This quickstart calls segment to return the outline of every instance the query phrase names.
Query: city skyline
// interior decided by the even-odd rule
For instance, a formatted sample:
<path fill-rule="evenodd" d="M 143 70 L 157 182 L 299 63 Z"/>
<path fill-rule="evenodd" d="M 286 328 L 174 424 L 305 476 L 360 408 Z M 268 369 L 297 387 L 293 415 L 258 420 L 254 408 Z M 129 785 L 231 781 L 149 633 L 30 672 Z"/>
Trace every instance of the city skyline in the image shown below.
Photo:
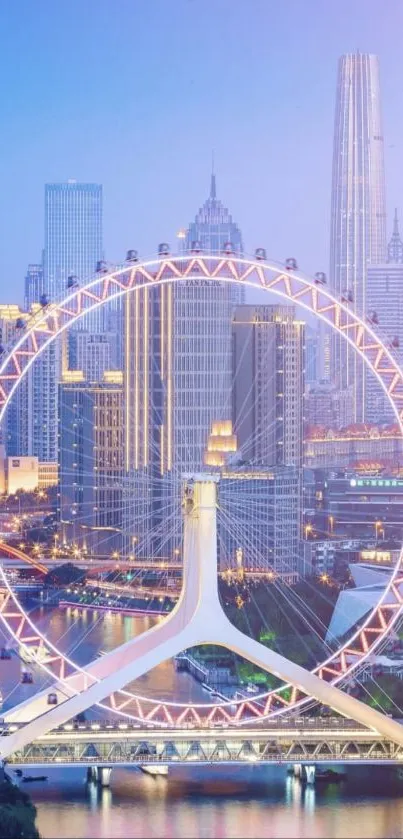
<path fill-rule="evenodd" d="M 7 166 L 1 173 L 8 205 L 0 208 L 0 222 L 6 233 L 0 275 L 13 278 L 13 285 L 22 281 L 27 263 L 39 261 L 43 228 L 40 216 L 43 183 L 71 178 L 104 183 L 105 196 L 105 250 L 110 260 L 118 262 L 128 247 L 137 247 L 145 255 L 154 253 L 158 240 L 174 242 L 175 234 L 196 205 L 210 168 L 210 153 L 214 147 L 221 193 L 242 227 L 247 251 L 263 245 L 274 260 L 294 253 L 308 273 L 328 269 L 328 237 L 333 100 L 338 55 L 357 49 L 380 54 L 389 190 L 388 236 L 391 231 L 393 208 L 402 204 L 403 176 L 398 160 L 403 127 L 398 102 L 399 54 L 394 48 L 403 14 L 400 4 L 389 2 L 386 16 L 378 2 L 356 2 L 342 28 L 339 13 L 316 2 L 282 4 L 282 10 L 256 1 L 256 16 L 249 16 L 246 10 L 223 1 L 217 12 L 215 29 L 207 26 L 207 17 L 197 16 L 197 40 L 195 36 L 195 4 L 179 1 L 167 17 L 163 4 L 160 10 L 161 34 L 169 24 L 171 37 L 168 55 L 166 40 L 158 33 L 160 64 L 145 59 L 153 24 L 146 9 L 122 1 L 120 18 L 111 20 L 110 5 L 102 2 L 100 20 L 90 21 L 85 10 L 80 11 L 74 33 L 75 63 L 67 60 L 68 36 L 55 48 L 55 41 L 48 38 L 43 51 L 31 64 L 31 51 L 38 29 L 48 34 L 50 23 L 39 9 L 33 16 L 28 3 L 15 4 L 24 9 L 26 50 L 18 51 L 18 62 L 29 62 L 33 92 L 42 94 L 35 112 L 27 102 L 30 132 L 19 131 L 19 113 L 9 114 L 11 99 L 4 102 L 8 128 L 4 142 Z M 126 31 L 142 33 L 144 43 L 135 58 L 122 48 L 116 70 L 96 61 L 97 73 L 92 70 L 91 57 L 104 27 L 110 24 L 112 36 L 124 39 Z M 254 40 L 255 47 L 251 61 L 242 61 L 230 85 L 229 68 L 241 35 Z M 8 49 L 0 59 L 12 70 L 17 52 L 11 48 L 20 28 L 14 12 L 10 10 Z M 209 70 L 198 60 L 191 62 L 191 72 L 182 73 L 188 65 L 190 45 L 195 56 L 201 56 L 206 38 L 212 51 Z M 149 71 L 129 94 L 127 79 L 136 77 L 136 64 L 143 56 Z M 164 77 L 159 72 L 171 55 L 172 39 L 181 44 L 181 55 Z M 252 135 L 239 115 L 239 95 L 248 114 L 253 114 L 255 127 Z M 157 154 L 157 142 L 163 124 L 170 135 L 170 149 Z M 7 96 L 20 101 L 21 75 L 15 73 Z M 185 99 L 190 119 L 183 121 L 179 132 L 173 125 Z M 70 26 L 61 6 L 55 23 L 69 34 Z M 46 69 L 51 60 L 56 86 L 51 90 Z M 279 75 L 278 64 L 283 49 L 287 49 L 287 64 Z M 20 219 L 26 232 L 23 243 L 16 237 Z M 115 124 L 124 128 L 117 153 Z M 66 94 L 63 100 L 55 95 L 58 82 Z M 226 35 L 225 51 L 220 50 L 223 27 Z M 270 37 L 262 43 L 265 26 L 269 26 Z M 153 210 L 144 211 L 149 199 Z M 313 26 L 319 35 L 313 40 Z M 136 120 L 132 112 L 137 102 Z M 201 105 L 196 114 L 196 99 Z"/>
<path fill-rule="evenodd" d="M 18 836 L 127 836 L 262 837 L 276 825 L 281 835 L 372 835 L 399 833 L 403 746 L 403 245 L 399 222 L 403 215 L 403 109 L 401 105 L 403 0 L 154 0 L 18 0 L 0 7 L 2 94 L 0 248 L 0 828 L 6 839 Z"/>

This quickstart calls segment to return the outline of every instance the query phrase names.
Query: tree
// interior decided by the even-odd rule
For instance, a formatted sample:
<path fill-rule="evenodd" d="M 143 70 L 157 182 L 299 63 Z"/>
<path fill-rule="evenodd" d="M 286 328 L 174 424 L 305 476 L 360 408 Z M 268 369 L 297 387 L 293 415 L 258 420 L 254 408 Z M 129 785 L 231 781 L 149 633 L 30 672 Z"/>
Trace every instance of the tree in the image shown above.
<path fill-rule="evenodd" d="M 40 835 L 35 825 L 36 813 L 36 809 L 28 795 L 15 786 L 10 781 L 6 780 L 0 784 L 0 834 L 2 839 L 40 839 Z"/>
<path fill-rule="evenodd" d="M 48 572 L 44 579 L 44 585 L 53 586 L 61 586 L 85 582 L 85 572 L 70 562 L 62 565 Z"/>

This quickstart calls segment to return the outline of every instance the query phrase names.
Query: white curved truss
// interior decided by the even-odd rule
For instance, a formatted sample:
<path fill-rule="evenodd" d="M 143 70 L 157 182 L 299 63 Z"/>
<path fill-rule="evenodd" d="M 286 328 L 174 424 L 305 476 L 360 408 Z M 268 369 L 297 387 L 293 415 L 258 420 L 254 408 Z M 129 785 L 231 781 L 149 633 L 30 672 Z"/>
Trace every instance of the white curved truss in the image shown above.
<path fill-rule="evenodd" d="M 403 376 L 399 360 L 391 347 L 376 334 L 370 324 L 351 310 L 348 305 L 332 296 L 326 287 L 295 271 L 284 271 L 274 264 L 243 258 L 183 255 L 176 257 L 164 257 L 148 262 L 130 265 L 99 277 L 84 287 L 75 291 L 59 304 L 52 303 L 27 322 L 24 332 L 0 364 L 0 421 L 3 417 L 9 400 L 21 380 L 40 353 L 67 328 L 86 313 L 108 301 L 136 289 L 189 279 L 219 280 L 239 283 L 271 292 L 313 313 L 344 337 L 358 352 L 375 374 L 393 406 L 400 429 L 403 435 Z M 310 694 L 297 686 L 287 685 L 249 700 L 206 705 L 158 702 L 121 690 L 112 691 L 107 703 L 102 702 L 101 706 L 156 725 L 185 724 L 192 719 L 199 721 L 205 717 L 210 723 L 226 720 L 239 725 L 259 716 L 278 714 L 309 701 Z M 347 679 L 378 646 L 401 614 L 403 601 L 403 561 L 401 553 L 393 574 L 379 602 L 360 629 L 351 639 L 313 671 L 324 683 L 337 684 Z M 7 589 L 7 596 L 0 609 L 0 618 L 19 643 L 40 645 L 50 650 L 46 667 L 56 678 L 63 696 L 75 693 L 74 681 L 84 679 L 86 687 L 98 681 L 99 659 L 86 668 L 80 668 L 68 659 L 42 636 L 23 611 L 3 575 L 3 584 Z"/>

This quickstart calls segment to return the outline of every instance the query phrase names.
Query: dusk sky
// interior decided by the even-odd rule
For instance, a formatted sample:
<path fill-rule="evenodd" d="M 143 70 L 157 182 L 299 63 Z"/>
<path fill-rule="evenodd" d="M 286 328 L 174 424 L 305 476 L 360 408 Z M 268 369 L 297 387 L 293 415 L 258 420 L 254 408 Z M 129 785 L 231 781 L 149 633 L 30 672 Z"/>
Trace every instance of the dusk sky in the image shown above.
<path fill-rule="evenodd" d="M 55 0 L 14 0 L 0 5 L 1 150 L 0 251 L 1 302 L 22 301 L 26 264 L 39 260 L 43 245 L 44 183 L 72 178 L 104 184 L 104 252 L 109 261 L 120 261 L 128 247 L 136 247 L 142 255 L 153 255 L 160 240 L 174 243 L 177 229 L 188 224 L 208 194 L 212 148 L 215 152 L 218 195 L 232 212 L 243 233 L 246 251 L 262 245 L 275 260 L 295 255 L 305 271 L 328 270 L 332 142 L 337 60 L 340 54 L 357 50 L 379 54 L 380 62 L 390 232 L 393 206 L 400 207 L 403 227 L 403 3 L 399 0 Z"/>

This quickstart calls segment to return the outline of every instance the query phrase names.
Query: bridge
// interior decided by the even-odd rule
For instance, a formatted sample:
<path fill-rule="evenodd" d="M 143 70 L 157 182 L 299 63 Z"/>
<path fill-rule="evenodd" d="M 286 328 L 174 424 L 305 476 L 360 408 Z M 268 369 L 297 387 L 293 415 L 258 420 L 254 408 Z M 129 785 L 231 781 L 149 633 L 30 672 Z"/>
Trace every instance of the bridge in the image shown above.
<path fill-rule="evenodd" d="M 170 766 L 266 764 L 277 765 L 293 765 L 296 774 L 301 771 L 300 767 L 304 766 L 307 780 L 313 783 L 315 779 L 315 768 L 327 764 L 403 764 L 403 747 L 352 722 L 340 719 L 328 721 L 311 717 L 239 729 L 190 726 L 186 729 L 167 728 L 162 731 L 154 731 L 114 720 L 101 723 L 66 724 L 18 750 L 8 758 L 7 763 L 16 767 L 34 767 L 44 769 L 52 765 L 67 767 L 81 766 L 96 769 L 96 777 L 104 786 L 109 784 L 112 767 L 120 766 L 135 766 L 160 772 Z M 15 727 L 11 726 L 3 730 L 4 737 Z"/>

